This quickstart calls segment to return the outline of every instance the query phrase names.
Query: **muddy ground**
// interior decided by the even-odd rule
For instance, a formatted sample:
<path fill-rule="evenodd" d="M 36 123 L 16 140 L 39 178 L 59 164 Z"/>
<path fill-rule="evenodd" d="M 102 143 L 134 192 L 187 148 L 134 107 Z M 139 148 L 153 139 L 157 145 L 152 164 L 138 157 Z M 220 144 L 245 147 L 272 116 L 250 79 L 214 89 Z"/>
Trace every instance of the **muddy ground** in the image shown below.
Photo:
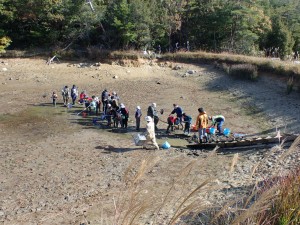
<path fill-rule="evenodd" d="M 246 151 L 237 151 L 239 160 L 232 160 L 238 156 L 230 152 L 213 152 L 199 151 L 192 153 L 185 148 L 188 141 L 164 134 L 167 126 L 164 122 L 172 108 L 172 104 L 176 103 L 195 119 L 197 115 L 197 108 L 203 107 L 209 115 L 222 114 L 226 117 L 225 127 L 231 128 L 232 133 L 242 133 L 254 136 L 268 135 L 276 136 L 275 129 L 288 133 L 299 133 L 300 109 L 300 100 L 299 93 L 286 94 L 286 84 L 282 80 L 261 74 L 257 82 L 235 80 L 210 65 L 200 65 L 165 62 L 159 63 L 147 61 L 139 62 L 140 67 L 132 67 L 128 60 L 127 66 L 121 66 L 117 63 L 96 65 L 95 62 L 63 62 L 47 65 L 43 59 L 0 59 L 0 135 L 1 139 L 0 150 L 0 224 L 130 224 L 130 220 L 135 224 L 166 224 L 180 212 L 179 208 L 187 207 L 189 202 L 181 203 L 195 188 L 207 181 L 207 184 L 190 198 L 206 208 L 223 206 L 228 200 L 237 199 L 247 193 L 254 183 L 274 174 L 281 174 L 299 164 L 300 158 L 298 146 L 284 162 L 276 160 L 288 148 L 278 147 Z M 89 95 L 100 95 L 105 88 L 111 92 L 116 91 L 131 113 L 128 131 L 112 130 L 104 125 L 94 126 L 92 122 L 94 115 L 83 116 L 79 113 L 84 107 L 78 104 L 70 109 L 63 107 L 61 95 L 56 108 L 52 107 L 50 95 L 54 90 L 60 93 L 62 86 L 76 84 L 80 90 L 86 90 Z M 164 109 L 165 113 L 160 118 L 158 140 L 160 145 L 167 140 L 171 145 L 171 149 L 158 151 L 141 149 L 133 144 L 135 106 L 140 105 L 145 116 L 147 106 L 156 101 L 158 109 Z M 186 224 L 186 220 L 177 224 Z M 143 120 L 142 128 L 146 127 Z"/>

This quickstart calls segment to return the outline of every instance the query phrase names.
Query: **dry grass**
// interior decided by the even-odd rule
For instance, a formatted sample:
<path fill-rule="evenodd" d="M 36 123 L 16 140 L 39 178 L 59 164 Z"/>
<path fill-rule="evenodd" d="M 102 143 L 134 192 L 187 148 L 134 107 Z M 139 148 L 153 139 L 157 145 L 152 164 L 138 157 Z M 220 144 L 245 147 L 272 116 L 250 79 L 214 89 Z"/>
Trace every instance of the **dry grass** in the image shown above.
<path fill-rule="evenodd" d="M 185 52 L 187 53 L 165 54 L 162 59 L 189 63 L 193 62 L 198 63 L 200 62 L 205 63 L 211 63 L 218 62 L 219 64 L 224 63 L 232 65 L 233 64 L 249 64 L 257 66 L 258 72 L 270 72 L 286 78 L 290 76 L 294 76 L 297 80 L 300 80 L 300 65 L 289 61 L 273 60 L 269 58 L 257 57 L 224 53 L 216 54 L 218 53 L 200 52 Z"/>
<path fill-rule="evenodd" d="M 241 79 L 245 79 L 252 80 L 252 81 L 257 80 L 258 77 L 257 68 L 256 66 L 249 64 L 237 64 L 230 66 L 229 75 L 233 76 L 233 77 Z"/>
<path fill-rule="evenodd" d="M 232 200 L 218 209 L 204 200 L 203 196 L 210 192 L 218 190 L 219 186 L 212 181 L 217 177 L 208 177 L 199 183 L 195 171 L 201 171 L 214 161 L 217 154 L 215 150 L 207 154 L 207 158 L 200 162 L 197 160 L 191 160 L 182 168 L 177 176 L 173 178 L 171 183 L 164 188 L 158 187 L 151 189 L 147 184 L 147 173 L 156 165 L 160 163 L 160 158 L 155 157 L 151 154 L 141 161 L 139 165 L 134 164 L 129 166 L 124 175 L 124 192 L 119 194 L 119 200 L 115 201 L 115 214 L 114 224 L 139 224 L 147 222 L 151 224 L 167 224 L 171 225 L 176 224 L 183 224 L 182 219 L 189 221 L 188 224 L 194 224 L 190 221 L 197 221 L 196 217 L 199 215 L 206 215 L 207 224 L 218 225 L 224 224 L 239 225 L 262 224 L 290 224 L 294 225 L 298 224 L 300 208 L 300 197 L 298 192 L 300 184 L 300 169 L 296 171 L 297 176 L 288 176 L 279 182 L 273 180 L 262 182 L 257 181 L 248 194 L 237 199 Z M 267 154 L 265 158 L 256 165 L 251 172 L 252 178 L 256 173 L 256 169 L 260 167 L 275 151 L 282 147 L 283 143 L 275 147 Z M 278 163 L 282 162 L 286 156 L 293 153 L 299 146 L 300 140 L 300 136 L 289 149 L 283 154 Z M 239 155 L 238 153 L 232 156 L 231 164 L 228 170 L 228 175 L 232 174 L 236 165 L 238 164 Z M 277 221 L 287 220 L 290 223 L 268 223 L 272 219 L 277 219 Z M 293 194 L 284 190 L 294 190 Z M 284 207 L 277 202 L 285 202 Z M 270 214 L 276 209 L 276 215 Z M 282 219 L 278 219 L 279 215 L 284 215 Z M 291 197 L 296 200 L 291 202 Z M 195 187 L 192 189 L 187 187 Z"/>

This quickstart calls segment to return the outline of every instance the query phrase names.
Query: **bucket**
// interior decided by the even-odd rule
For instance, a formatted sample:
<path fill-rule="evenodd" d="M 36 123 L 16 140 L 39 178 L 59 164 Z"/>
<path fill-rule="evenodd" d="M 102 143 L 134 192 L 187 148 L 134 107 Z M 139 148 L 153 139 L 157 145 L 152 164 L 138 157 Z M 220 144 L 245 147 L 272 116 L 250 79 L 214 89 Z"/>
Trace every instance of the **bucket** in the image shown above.
<path fill-rule="evenodd" d="M 169 149 L 171 147 L 169 143 L 167 141 L 163 143 L 162 146 L 163 149 Z"/>
<path fill-rule="evenodd" d="M 225 128 L 223 131 L 223 133 L 225 136 L 229 136 L 230 134 L 230 129 L 229 128 Z"/>
<path fill-rule="evenodd" d="M 216 129 L 214 127 L 210 127 L 209 130 L 209 134 L 213 134 L 214 136 Z"/>
<path fill-rule="evenodd" d="M 82 117 L 85 118 L 87 117 L 87 113 L 86 112 L 82 112 Z"/>
<path fill-rule="evenodd" d="M 197 125 L 192 125 L 192 126 L 191 130 L 195 132 L 197 131 L 196 126 Z"/>
<path fill-rule="evenodd" d="M 70 103 L 68 103 L 67 106 L 68 109 L 72 108 L 73 105 Z"/>

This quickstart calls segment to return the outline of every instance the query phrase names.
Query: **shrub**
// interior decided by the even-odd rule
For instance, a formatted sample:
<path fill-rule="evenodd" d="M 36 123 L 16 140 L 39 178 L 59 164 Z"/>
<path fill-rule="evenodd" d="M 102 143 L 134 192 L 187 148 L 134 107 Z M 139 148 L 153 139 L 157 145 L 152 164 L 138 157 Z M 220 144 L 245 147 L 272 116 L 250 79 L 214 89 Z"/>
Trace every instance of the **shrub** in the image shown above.
<path fill-rule="evenodd" d="M 12 40 L 8 37 L 3 37 L 1 38 L 0 39 L 0 53 L 4 53 L 5 52 L 5 48 L 6 48 L 10 45 L 11 41 Z"/>
<path fill-rule="evenodd" d="M 255 80 L 258 78 L 257 67 L 251 64 L 236 64 L 231 66 L 229 72 L 230 75 L 236 78 L 243 79 Z"/>

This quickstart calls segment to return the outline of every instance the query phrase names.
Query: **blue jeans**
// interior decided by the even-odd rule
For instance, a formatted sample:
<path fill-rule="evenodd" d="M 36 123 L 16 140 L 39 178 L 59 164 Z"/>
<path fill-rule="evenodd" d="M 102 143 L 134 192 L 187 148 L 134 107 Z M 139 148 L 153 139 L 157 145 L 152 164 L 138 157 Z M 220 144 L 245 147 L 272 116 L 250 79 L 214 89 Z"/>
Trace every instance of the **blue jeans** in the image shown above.
<path fill-rule="evenodd" d="M 217 129 L 220 135 L 221 134 L 223 133 L 222 125 L 223 127 L 224 121 L 219 121 L 221 122 L 217 122 Z"/>
<path fill-rule="evenodd" d="M 199 128 L 198 133 L 199 131 L 199 140 L 202 141 L 204 136 L 207 137 L 206 128 Z"/>

